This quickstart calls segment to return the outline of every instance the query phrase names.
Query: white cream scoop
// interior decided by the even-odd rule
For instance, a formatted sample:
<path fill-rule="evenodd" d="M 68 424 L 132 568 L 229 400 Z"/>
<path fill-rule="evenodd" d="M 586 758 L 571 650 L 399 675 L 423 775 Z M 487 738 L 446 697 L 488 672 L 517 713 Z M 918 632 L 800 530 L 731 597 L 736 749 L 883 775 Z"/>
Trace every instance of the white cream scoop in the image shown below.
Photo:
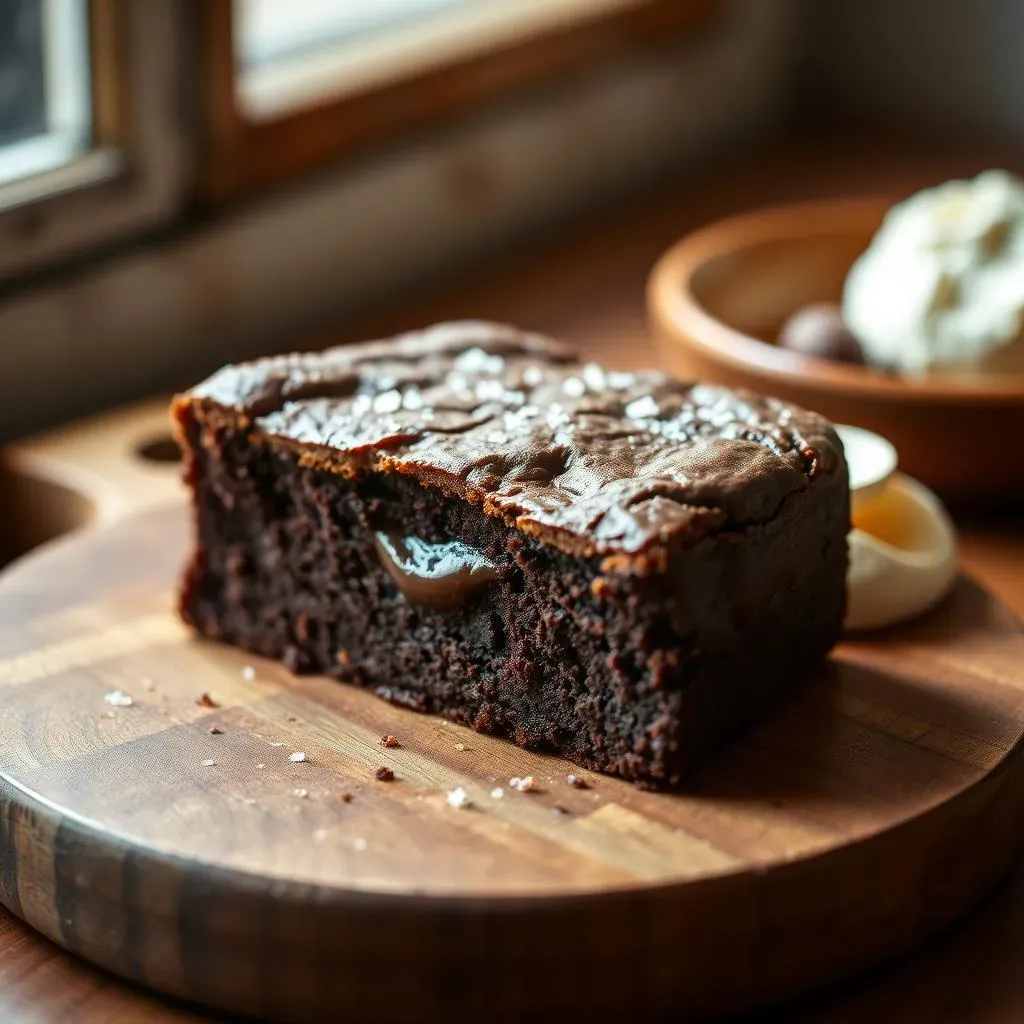
<path fill-rule="evenodd" d="M 882 437 L 856 427 L 840 426 L 836 427 L 845 446 L 850 475 L 853 528 L 849 536 L 848 602 L 845 626 L 852 631 L 880 628 L 919 615 L 939 602 L 950 589 L 956 576 L 956 540 L 953 525 L 939 498 L 919 482 L 897 471 L 897 455 L 892 445 Z"/>

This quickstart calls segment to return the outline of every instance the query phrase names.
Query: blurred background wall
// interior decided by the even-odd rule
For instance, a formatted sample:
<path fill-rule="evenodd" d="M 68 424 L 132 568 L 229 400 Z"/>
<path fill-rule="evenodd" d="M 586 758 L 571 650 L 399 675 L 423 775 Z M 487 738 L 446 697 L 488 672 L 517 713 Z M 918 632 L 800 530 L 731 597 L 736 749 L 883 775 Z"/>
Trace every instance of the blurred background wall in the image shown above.
<path fill-rule="evenodd" d="M 627 47 L 585 69 L 532 85 L 455 117 L 414 126 L 382 144 L 330 159 L 254 193 L 215 203 L 197 203 L 194 173 L 203 157 L 198 20 L 230 0 L 138 0 L 124 8 L 151 30 L 129 44 L 147 49 L 132 95 L 140 112 L 135 134 L 153 136 L 148 166 L 131 157 L 126 185 L 148 182 L 134 209 L 109 189 L 111 233 L 97 229 L 90 204 L 48 218 L 21 201 L 0 212 L 0 374 L 7 387 L 0 409 L 0 439 L 31 432 L 50 423 L 182 384 L 226 361 L 304 343 L 347 324 L 358 312 L 395 304 L 489 258 L 543 244 L 556 233 L 622 203 L 711 168 L 734 170 L 757 152 L 821 133 L 858 137 L 882 134 L 954 147 L 974 138 L 1024 144 L 1024 0 L 710 0 L 710 16 L 696 29 L 633 49 Z M 13 36 L 0 40 L 0 147 L 15 97 L 39 93 L 30 53 L 21 79 L 14 80 Z M 20 14 L 27 47 L 38 46 L 41 23 L 23 14 L 41 0 L 0 0 L 0 16 Z M 81 227 L 91 233 L 90 245 L 46 246 Z"/>
<path fill-rule="evenodd" d="M 1024 1 L 1008 0 L 803 0 L 800 10 L 800 39 L 796 69 L 799 85 L 794 114 L 815 124 L 833 127 L 839 120 L 877 131 L 897 130 L 933 137 L 953 135 L 961 139 L 1024 140 Z"/>

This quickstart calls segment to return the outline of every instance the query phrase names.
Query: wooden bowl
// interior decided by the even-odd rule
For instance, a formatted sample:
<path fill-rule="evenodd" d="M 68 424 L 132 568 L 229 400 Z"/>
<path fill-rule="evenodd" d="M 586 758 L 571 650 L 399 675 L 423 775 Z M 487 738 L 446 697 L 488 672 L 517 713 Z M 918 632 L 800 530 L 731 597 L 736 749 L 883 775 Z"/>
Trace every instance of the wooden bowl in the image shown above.
<path fill-rule="evenodd" d="M 724 220 L 691 234 L 671 248 L 657 263 L 648 282 L 648 307 L 652 332 L 668 370 L 681 377 L 749 388 L 819 411 L 834 421 L 866 427 L 889 438 L 897 448 L 902 469 L 954 501 L 987 501 L 1024 496 L 1024 375 L 981 375 L 956 380 L 935 375 L 915 379 L 799 355 L 772 343 L 789 314 L 812 302 L 840 300 L 844 280 L 854 260 L 866 247 L 894 199 L 873 198 L 811 202 L 758 211 Z"/>

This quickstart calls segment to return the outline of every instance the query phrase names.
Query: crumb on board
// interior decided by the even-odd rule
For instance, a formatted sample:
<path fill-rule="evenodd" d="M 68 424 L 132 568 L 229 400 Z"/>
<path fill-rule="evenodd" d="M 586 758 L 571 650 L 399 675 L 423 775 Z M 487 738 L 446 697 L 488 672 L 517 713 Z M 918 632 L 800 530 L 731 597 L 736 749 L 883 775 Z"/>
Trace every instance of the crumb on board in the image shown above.
<path fill-rule="evenodd" d="M 509 786 L 519 792 L 524 793 L 531 793 L 539 791 L 532 775 L 528 775 L 523 777 L 514 777 L 509 780 Z"/>
<path fill-rule="evenodd" d="M 279 748 L 284 746 L 283 742 L 267 740 L 268 745 L 275 748 Z"/>
<path fill-rule="evenodd" d="M 220 706 L 218 702 L 213 699 L 209 693 L 204 692 L 196 699 L 195 703 L 199 706 L 205 708 L 217 708 Z"/>
<path fill-rule="evenodd" d="M 389 766 L 381 766 L 377 768 L 374 776 L 376 780 L 385 782 L 394 780 L 395 776 L 394 772 Z"/>
<path fill-rule="evenodd" d="M 495 799 L 499 799 L 503 798 L 504 794 L 504 789 L 501 787 L 494 787 L 490 793 L 491 797 Z"/>
<path fill-rule="evenodd" d="M 368 845 L 366 840 L 361 837 L 357 837 L 353 842 L 353 846 L 356 851 L 361 852 L 365 851 Z"/>
<path fill-rule="evenodd" d="M 246 665 L 241 670 L 241 674 L 242 678 L 248 681 L 254 680 L 256 676 L 256 671 L 254 667 L 250 665 Z"/>
<path fill-rule="evenodd" d="M 286 721 L 289 723 L 294 723 L 298 721 L 297 717 L 293 715 L 286 716 Z"/>
<path fill-rule="evenodd" d="M 110 705 L 116 707 L 128 707 L 132 706 L 134 702 L 131 696 L 119 690 L 115 690 L 107 693 L 104 698 L 105 702 Z"/>
<path fill-rule="evenodd" d="M 353 798 L 351 793 L 343 792 L 339 795 L 339 799 L 341 802 L 346 804 L 351 803 Z"/>
<path fill-rule="evenodd" d="M 590 789 L 590 784 L 583 777 L 573 774 L 568 774 L 566 777 L 566 783 L 573 788 L 581 790 Z"/>
<path fill-rule="evenodd" d="M 466 748 L 464 744 L 460 742 L 455 744 L 454 746 L 457 751 L 464 751 Z"/>
<path fill-rule="evenodd" d="M 567 808 L 562 805 L 556 805 L 553 809 L 554 813 L 559 816 L 570 816 L 571 812 Z"/>
<path fill-rule="evenodd" d="M 210 735 L 222 735 L 224 731 L 220 726 L 216 725 L 212 725 L 208 731 Z"/>
<path fill-rule="evenodd" d="M 461 787 L 456 787 L 449 791 L 446 796 L 446 801 L 449 806 L 458 809 L 468 809 L 471 805 L 471 801 L 465 789 Z"/>
<path fill-rule="evenodd" d="M 264 763 L 257 763 L 256 768 L 259 770 L 265 770 L 266 766 Z"/>
<path fill-rule="evenodd" d="M 389 748 L 395 748 L 400 746 L 399 742 L 395 736 L 391 734 L 384 734 L 379 741 L 382 746 Z"/>
<path fill-rule="evenodd" d="M 201 762 L 202 767 L 211 767 L 216 766 L 216 761 L 212 759 L 206 759 Z"/>
<path fill-rule="evenodd" d="M 307 798 L 309 795 L 309 790 L 302 788 L 297 788 L 293 790 L 293 794 L 298 798 L 303 799 Z"/>
<path fill-rule="evenodd" d="M 307 755 L 303 752 L 294 752 L 289 755 L 289 761 L 293 763 L 299 763 L 307 761 Z"/>
<path fill-rule="evenodd" d="M 147 677 L 142 679 L 142 684 L 143 688 L 148 692 L 154 692 L 156 688 L 156 684 L 152 678 Z"/>
<path fill-rule="evenodd" d="M 115 719 L 116 717 L 115 712 L 108 710 L 101 712 L 100 717 L 104 719 Z"/>

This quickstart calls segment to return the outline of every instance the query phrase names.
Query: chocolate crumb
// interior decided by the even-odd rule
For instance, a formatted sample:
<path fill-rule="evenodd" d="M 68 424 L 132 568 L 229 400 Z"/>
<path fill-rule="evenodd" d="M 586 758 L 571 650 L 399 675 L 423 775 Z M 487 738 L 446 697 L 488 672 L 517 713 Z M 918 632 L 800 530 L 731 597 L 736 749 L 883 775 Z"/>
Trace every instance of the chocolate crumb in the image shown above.
<path fill-rule="evenodd" d="M 562 805 L 555 805 L 554 809 L 553 807 L 554 812 L 560 816 L 570 816 L 571 812 L 567 808 Z"/>
<path fill-rule="evenodd" d="M 216 725 L 210 727 L 208 731 L 210 735 L 222 735 L 224 730 L 218 726 Z"/>
<path fill-rule="evenodd" d="M 287 716 L 286 721 L 290 723 L 294 723 L 298 721 L 297 717 L 295 716 Z"/>
<path fill-rule="evenodd" d="M 205 708 L 217 708 L 220 706 L 209 694 L 204 692 L 195 702 L 198 706 Z"/>
<path fill-rule="evenodd" d="M 351 803 L 353 798 L 351 793 L 344 792 L 339 795 L 339 799 L 341 802 L 346 804 Z"/>
<path fill-rule="evenodd" d="M 395 736 L 391 734 L 386 734 L 381 737 L 380 742 L 381 745 L 387 748 L 395 748 L 401 745 Z"/>
<path fill-rule="evenodd" d="M 394 772 L 390 767 L 382 766 L 376 770 L 375 775 L 376 780 L 384 782 L 391 781 L 395 778 Z"/>

